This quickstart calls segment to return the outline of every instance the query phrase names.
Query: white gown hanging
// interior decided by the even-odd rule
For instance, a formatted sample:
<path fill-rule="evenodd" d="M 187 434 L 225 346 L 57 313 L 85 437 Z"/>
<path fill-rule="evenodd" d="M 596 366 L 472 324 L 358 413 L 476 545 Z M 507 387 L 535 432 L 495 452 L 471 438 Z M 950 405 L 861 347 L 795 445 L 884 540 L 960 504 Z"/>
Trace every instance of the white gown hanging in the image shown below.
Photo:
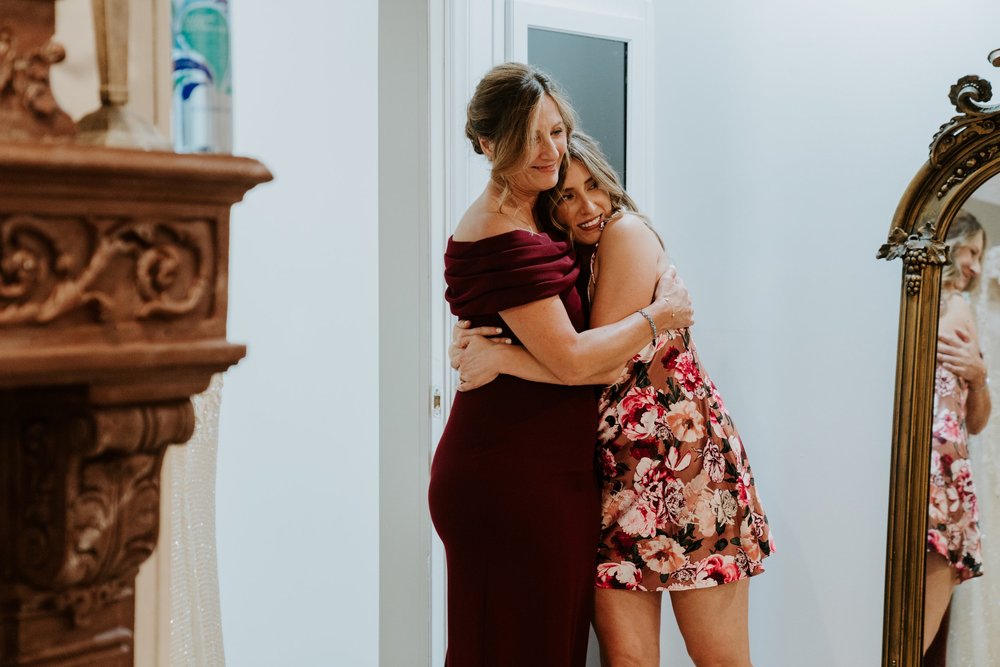
<path fill-rule="evenodd" d="M 971 300 L 975 309 L 979 337 L 991 380 L 990 395 L 993 407 L 989 424 L 979 435 L 970 437 L 970 460 L 977 491 L 980 526 L 982 534 L 983 576 L 961 584 L 955 590 L 952 601 L 947 653 L 947 667 L 1000 667 L 1000 415 L 1000 301 L 1000 246 L 995 246 L 985 254 L 981 284 Z"/>
<path fill-rule="evenodd" d="M 172 534 L 174 541 L 170 549 L 170 604 L 169 667 L 223 667 L 225 663 L 223 646 L 216 551 L 215 520 L 215 487 L 219 416 L 221 400 L 222 374 L 213 377 L 208 391 L 193 398 L 196 416 L 195 433 L 186 445 L 173 449 L 173 476 L 163 494 L 163 502 L 171 502 Z"/>

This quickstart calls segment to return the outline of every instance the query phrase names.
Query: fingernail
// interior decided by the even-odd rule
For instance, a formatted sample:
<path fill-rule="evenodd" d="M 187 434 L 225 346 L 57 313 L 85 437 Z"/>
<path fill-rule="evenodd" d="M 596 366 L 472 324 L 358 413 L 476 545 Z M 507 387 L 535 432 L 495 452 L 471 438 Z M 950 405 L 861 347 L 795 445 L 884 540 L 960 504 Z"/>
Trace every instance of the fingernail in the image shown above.
<path fill-rule="evenodd" d="M 512 339 L 508 338 L 504 340 L 505 344 L 511 345 L 512 343 Z"/>
<path fill-rule="evenodd" d="M 496 327 L 496 332 L 497 334 L 501 334 L 503 331 L 503 329 L 498 327 L 497 329 Z"/>

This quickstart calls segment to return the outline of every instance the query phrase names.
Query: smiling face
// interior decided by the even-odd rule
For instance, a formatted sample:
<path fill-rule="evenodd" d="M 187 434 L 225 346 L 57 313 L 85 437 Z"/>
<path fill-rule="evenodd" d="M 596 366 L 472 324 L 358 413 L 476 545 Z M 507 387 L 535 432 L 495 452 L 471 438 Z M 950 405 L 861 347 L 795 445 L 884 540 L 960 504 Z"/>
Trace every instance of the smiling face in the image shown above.
<path fill-rule="evenodd" d="M 501 209 L 520 211 L 519 216 L 524 219 L 536 203 L 538 195 L 553 188 L 565 166 L 568 139 L 573 133 L 576 120 L 575 112 L 548 75 L 527 64 L 510 62 L 494 66 L 480 81 L 467 107 L 465 133 L 477 153 L 485 155 L 491 163 L 491 193 L 499 196 Z M 515 201 L 507 202 L 509 196 Z"/>
<path fill-rule="evenodd" d="M 985 244 L 985 234 L 981 231 L 972 237 L 968 243 L 962 244 L 953 249 L 952 253 L 953 261 L 958 269 L 958 273 L 953 279 L 950 286 L 957 291 L 967 291 L 981 274 L 983 266 L 981 262 Z"/>
<path fill-rule="evenodd" d="M 612 214 L 612 204 L 608 192 L 600 188 L 591 174 L 579 160 L 572 159 L 567 167 L 561 198 L 555 211 L 555 216 L 558 222 L 571 232 L 575 242 L 588 245 L 596 244 L 601 236 L 600 222 Z"/>
<path fill-rule="evenodd" d="M 537 112 L 532 122 L 527 147 L 526 166 L 520 171 L 509 176 L 509 184 L 514 191 L 527 195 L 535 195 L 556 186 L 559 175 L 559 167 L 567 150 L 567 135 L 566 124 L 558 106 L 549 95 L 544 95 L 539 103 Z"/>

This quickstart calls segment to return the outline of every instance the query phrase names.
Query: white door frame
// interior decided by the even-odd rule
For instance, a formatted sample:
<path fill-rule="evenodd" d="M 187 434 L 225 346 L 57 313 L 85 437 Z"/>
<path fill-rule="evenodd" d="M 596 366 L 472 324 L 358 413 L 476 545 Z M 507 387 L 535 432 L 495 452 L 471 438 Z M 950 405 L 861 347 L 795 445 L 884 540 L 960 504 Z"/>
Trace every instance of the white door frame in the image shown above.
<path fill-rule="evenodd" d="M 546 0 L 508 0 L 506 53 L 509 60 L 526 62 L 528 54 L 528 28 L 540 28 L 575 34 L 627 42 L 626 165 L 629 192 L 647 215 L 654 215 L 654 162 L 650 144 L 652 139 L 652 83 L 653 79 L 652 36 L 653 7 L 650 0 Z"/>
<path fill-rule="evenodd" d="M 432 154 L 436 124 L 431 122 L 435 96 L 432 58 L 440 57 L 431 45 L 443 0 L 379 0 L 379 134 L 378 138 L 379 178 L 378 214 L 379 234 L 379 427 L 379 663 L 386 666 L 431 664 L 431 526 L 426 499 L 431 448 L 431 315 L 430 258 L 438 251 L 431 243 L 430 229 L 435 195 L 433 170 L 438 168 Z"/>

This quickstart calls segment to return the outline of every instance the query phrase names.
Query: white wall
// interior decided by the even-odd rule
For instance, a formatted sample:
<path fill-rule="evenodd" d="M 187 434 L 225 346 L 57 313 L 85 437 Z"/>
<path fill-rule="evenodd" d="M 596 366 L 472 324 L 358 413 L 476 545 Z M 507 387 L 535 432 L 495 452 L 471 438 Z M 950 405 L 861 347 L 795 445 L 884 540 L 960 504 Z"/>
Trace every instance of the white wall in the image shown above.
<path fill-rule="evenodd" d="M 880 656 L 882 580 L 899 266 L 874 261 L 901 192 L 924 159 L 932 132 L 951 115 L 946 89 L 963 73 L 990 74 L 984 55 L 995 46 L 1000 7 L 991 2 L 847 2 L 821 6 L 789 0 L 700 5 L 657 1 L 657 160 L 659 222 L 696 301 L 698 343 L 744 434 L 780 549 L 751 588 L 755 664 L 771 667 L 876 664 Z M 218 517 L 220 572 L 227 657 L 232 665 L 375 665 L 378 639 L 378 573 L 377 3 L 284 3 L 279 16 L 267 3 L 233 3 L 236 152 L 262 157 L 278 180 L 253 192 L 233 217 L 230 339 L 249 342 L 250 356 L 226 377 L 219 466 Z M 668 623 L 666 659 L 681 652 Z"/>
<path fill-rule="evenodd" d="M 985 58 L 999 43 L 1000 5 L 992 0 L 954 2 L 850 0 L 823 4 L 778 0 L 744 3 L 680 3 L 657 0 L 656 50 L 658 221 L 696 305 L 695 338 L 743 434 L 779 549 L 751 586 L 752 647 L 755 664 L 768 667 L 876 665 L 880 661 L 884 556 L 900 266 L 874 260 L 904 188 L 926 158 L 931 136 L 954 112 L 947 100 L 948 88 L 962 75 L 973 73 L 999 80 Z M 666 624 L 665 664 L 688 664 L 671 622 Z"/>
<path fill-rule="evenodd" d="M 233 213 L 229 339 L 249 343 L 249 355 L 225 377 L 218 479 L 218 546 L 226 662 L 243 667 L 346 665 L 361 667 L 377 664 L 378 537 L 377 2 L 287 0 L 282 3 L 232 2 L 235 152 L 263 159 L 277 179 L 253 192 Z"/>

